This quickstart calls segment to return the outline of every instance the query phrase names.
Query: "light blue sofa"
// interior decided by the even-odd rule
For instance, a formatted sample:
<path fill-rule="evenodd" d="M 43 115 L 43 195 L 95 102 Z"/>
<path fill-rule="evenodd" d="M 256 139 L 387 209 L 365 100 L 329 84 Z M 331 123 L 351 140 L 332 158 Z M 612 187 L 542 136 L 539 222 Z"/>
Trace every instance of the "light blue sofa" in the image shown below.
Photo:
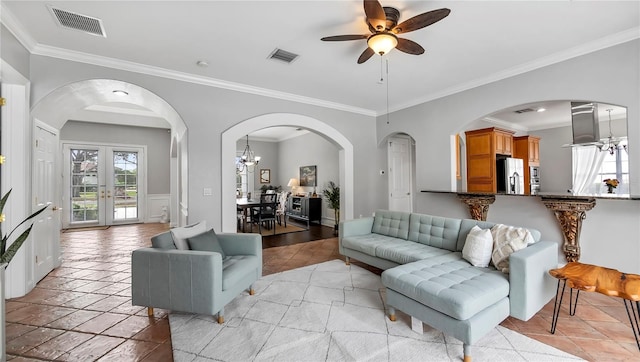
<path fill-rule="evenodd" d="M 219 324 L 224 322 L 224 306 L 245 290 L 253 294 L 252 284 L 262 276 L 262 237 L 258 234 L 217 234 L 217 238 L 226 257 L 223 259 L 220 253 L 211 251 L 177 250 L 170 231 L 152 237 L 152 247 L 134 250 L 132 254 L 132 305 L 148 307 L 149 316 L 153 314 L 153 307 L 176 311 L 212 315 L 217 315 Z"/>
<path fill-rule="evenodd" d="M 394 321 L 396 308 L 463 342 L 465 361 L 471 361 L 471 345 L 509 316 L 527 321 L 555 296 L 555 283 L 547 271 L 558 266 L 557 242 L 540 241 L 540 231 L 529 229 L 536 243 L 509 255 L 510 273 L 505 274 L 492 267 L 484 268 L 475 267 L 462 258 L 462 250 L 468 233 L 476 225 L 483 229 L 491 228 L 494 223 L 465 219 L 456 219 L 413 213 L 378 210 L 373 217 L 345 221 L 340 224 L 339 252 L 347 258 L 347 265 L 352 258 L 384 270 L 381 281 L 386 288 L 386 301 L 390 319 Z"/>

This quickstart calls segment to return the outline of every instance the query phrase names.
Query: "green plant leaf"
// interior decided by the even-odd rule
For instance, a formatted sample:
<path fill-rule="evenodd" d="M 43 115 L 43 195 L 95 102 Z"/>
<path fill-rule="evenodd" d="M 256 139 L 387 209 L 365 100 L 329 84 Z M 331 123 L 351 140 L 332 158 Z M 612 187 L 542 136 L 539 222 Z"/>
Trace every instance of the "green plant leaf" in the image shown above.
<path fill-rule="evenodd" d="M 11 188 L 0 200 L 0 214 L 3 212 L 4 208 L 5 205 L 7 201 L 9 196 L 11 193 L 12 189 Z"/>
<path fill-rule="evenodd" d="M 4 237 L 3 236 L 3 241 L 6 246 L 6 240 L 10 240 L 9 239 L 15 230 L 25 223 L 38 215 L 43 212 L 49 206 L 47 205 L 32 214 L 25 219 L 12 230 L 9 234 Z"/>
<path fill-rule="evenodd" d="M 0 263 L 9 263 L 17 252 L 24 242 L 28 237 L 33 225 L 32 225 L 22 233 L 9 247 L 6 252 L 1 255 L 0 259 Z"/>

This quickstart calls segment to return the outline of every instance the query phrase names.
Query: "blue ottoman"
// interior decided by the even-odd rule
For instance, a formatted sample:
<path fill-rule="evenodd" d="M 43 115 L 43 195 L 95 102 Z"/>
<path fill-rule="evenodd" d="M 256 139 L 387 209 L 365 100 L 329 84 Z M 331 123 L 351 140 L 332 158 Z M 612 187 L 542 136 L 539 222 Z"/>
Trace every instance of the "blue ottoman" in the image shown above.
<path fill-rule="evenodd" d="M 464 362 L 471 361 L 470 346 L 509 316 L 509 280 L 507 275 L 492 268 L 482 268 L 474 267 L 463 259 L 460 252 L 456 252 L 410 263 L 389 269 L 382 273 L 382 283 L 387 288 L 386 299 L 390 319 L 395 321 L 395 308 L 404 312 L 445 333 L 463 341 Z"/>

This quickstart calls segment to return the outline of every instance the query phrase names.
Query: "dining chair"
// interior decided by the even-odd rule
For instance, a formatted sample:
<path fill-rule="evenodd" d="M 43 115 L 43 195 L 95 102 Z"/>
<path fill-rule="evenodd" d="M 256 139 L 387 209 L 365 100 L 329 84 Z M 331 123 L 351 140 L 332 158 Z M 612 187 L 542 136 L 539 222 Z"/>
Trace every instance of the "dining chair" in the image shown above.
<path fill-rule="evenodd" d="M 278 206 L 276 212 L 277 223 L 281 226 L 284 220 L 284 225 L 286 229 L 286 213 L 287 205 L 288 191 L 283 191 L 279 193 L 278 200 Z"/>
<path fill-rule="evenodd" d="M 253 230 L 253 224 L 257 224 L 259 229 L 259 233 L 261 233 L 263 224 L 268 228 L 273 226 L 273 233 L 275 236 L 276 230 L 275 223 L 276 219 L 277 199 L 278 194 L 262 194 L 260 197 L 260 203 L 258 207 L 252 208 L 251 213 L 251 233 Z"/>

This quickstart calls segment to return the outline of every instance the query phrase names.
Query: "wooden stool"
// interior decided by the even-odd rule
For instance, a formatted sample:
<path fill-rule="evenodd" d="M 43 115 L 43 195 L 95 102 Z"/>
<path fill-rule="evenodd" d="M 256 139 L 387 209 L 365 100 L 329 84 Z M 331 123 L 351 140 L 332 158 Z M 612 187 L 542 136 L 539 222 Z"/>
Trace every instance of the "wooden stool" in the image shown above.
<path fill-rule="evenodd" d="M 624 303 L 636 341 L 637 345 L 640 351 L 640 312 L 640 275 L 622 273 L 617 270 L 589 264 L 584 264 L 577 262 L 570 262 L 561 268 L 549 270 L 549 274 L 558 279 L 558 283 L 554 306 L 551 330 L 551 334 L 555 333 L 556 327 L 566 285 L 568 284 L 570 288 L 570 301 L 569 312 L 571 316 L 575 315 L 579 295 L 580 291 L 595 292 L 610 296 L 622 298 Z M 577 290 L 575 301 L 573 299 L 573 289 Z M 562 283 L 562 291 L 559 290 Z"/>

